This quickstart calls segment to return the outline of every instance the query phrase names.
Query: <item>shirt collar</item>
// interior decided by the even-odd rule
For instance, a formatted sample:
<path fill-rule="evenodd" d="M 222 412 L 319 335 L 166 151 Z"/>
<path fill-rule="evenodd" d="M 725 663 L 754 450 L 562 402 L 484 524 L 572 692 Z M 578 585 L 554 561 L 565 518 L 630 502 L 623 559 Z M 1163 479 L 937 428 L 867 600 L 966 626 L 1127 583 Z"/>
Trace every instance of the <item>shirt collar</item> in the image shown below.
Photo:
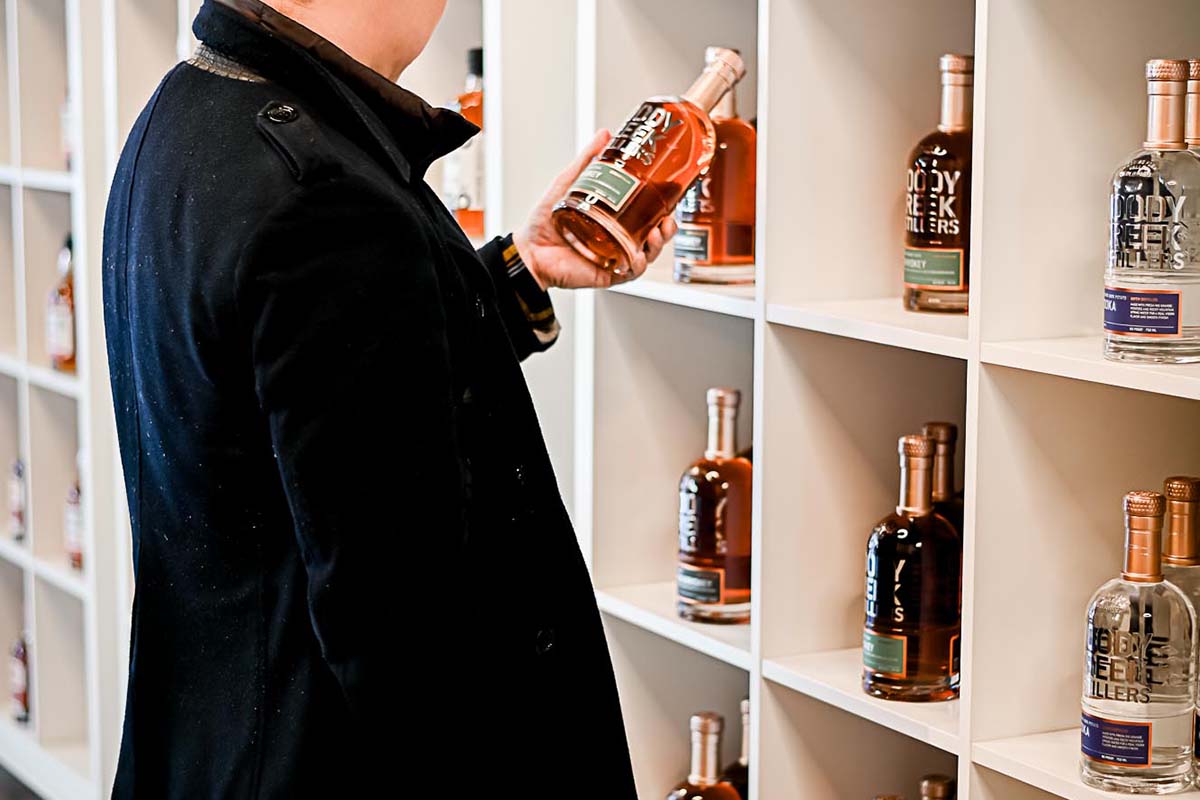
<path fill-rule="evenodd" d="M 433 107 L 421 98 L 359 62 L 328 40 L 259 0 L 205 0 L 210 3 L 232 10 L 262 32 L 300 48 L 336 77 L 374 112 L 394 136 L 398 146 L 420 174 L 435 160 L 459 147 L 479 131 L 477 127 L 449 109 Z M 225 50 L 220 41 L 212 41 L 198 20 L 196 27 L 197 37 L 217 50 Z M 237 60 L 238 52 L 227 52 Z M 304 87 L 291 87 L 302 93 Z"/>

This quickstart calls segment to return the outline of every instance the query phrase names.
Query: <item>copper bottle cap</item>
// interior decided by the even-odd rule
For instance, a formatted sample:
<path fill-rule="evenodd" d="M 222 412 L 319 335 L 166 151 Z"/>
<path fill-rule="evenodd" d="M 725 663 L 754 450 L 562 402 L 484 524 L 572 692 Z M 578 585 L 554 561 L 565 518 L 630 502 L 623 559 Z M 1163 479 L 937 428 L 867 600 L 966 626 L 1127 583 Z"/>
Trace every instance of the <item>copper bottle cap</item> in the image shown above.
<path fill-rule="evenodd" d="M 1200 478 L 1185 476 L 1174 476 L 1166 479 L 1164 483 L 1164 495 L 1167 500 L 1186 502 L 1195 502 L 1200 501 Z"/>
<path fill-rule="evenodd" d="M 748 698 L 744 698 L 740 703 L 740 710 L 742 715 L 745 716 L 749 715 L 750 711 L 750 702 Z"/>
<path fill-rule="evenodd" d="M 958 431 L 956 424 L 946 422 L 930 422 L 923 425 L 922 434 L 927 437 L 931 438 L 938 444 L 953 444 L 957 441 Z"/>
<path fill-rule="evenodd" d="M 1133 491 L 1126 494 L 1124 500 L 1124 512 L 1131 517 L 1152 518 L 1156 517 L 1161 518 L 1165 511 L 1165 498 L 1161 493 L 1152 491 Z"/>
<path fill-rule="evenodd" d="M 1150 59 L 1146 65 L 1146 80 L 1151 81 L 1165 81 L 1176 82 L 1188 80 L 1190 69 L 1189 62 L 1177 59 Z"/>
<path fill-rule="evenodd" d="M 706 397 L 708 406 L 716 406 L 722 408 L 738 408 L 740 404 L 740 391 L 736 389 L 727 387 L 716 387 L 708 389 Z"/>
<path fill-rule="evenodd" d="M 954 795 L 955 782 L 952 778 L 941 775 L 928 775 L 921 778 L 920 789 L 923 800 L 947 800 Z"/>
<path fill-rule="evenodd" d="M 944 54 L 939 61 L 939 68 L 941 72 L 943 85 L 966 86 L 973 86 L 973 56 L 962 54 Z"/>
<path fill-rule="evenodd" d="M 1200 80 L 1200 59 L 1188 59 L 1188 80 Z"/>
<path fill-rule="evenodd" d="M 1123 504 L 1126 517 L 1126 537 L 1123 579 L 1133 582 L 1155 583 L 1162 580 L 1162 531 L 1166 500 L 1161 493 L 1150 491 L 1133 491 L 1125 495 Z"/>
<path fill-rule="evenodd" d="M 1164 482 L 1166 532 L 1162 558 L 1164 563 L 1176 566 L 1200 566 L 1200 529 L 1197 525 L 1197 507 L 1200 500 L 1200 479 L 1188 476 L 1172 476 Z"/>
<path fill-rule="evenodd" d="M 690 730 L 695 733 L 718 734 L 723 730 L 723 718 L 719 713 L 708 711 L 694 713 L 690 718 Z"/>
<path fill-rule="evenodd" d="M 899 438 L 898 449 L 900 456 L 908 458 L 932 458 L 936 449 L 936 441 L 928 436 L 918 435 L 906 435 Z"/>

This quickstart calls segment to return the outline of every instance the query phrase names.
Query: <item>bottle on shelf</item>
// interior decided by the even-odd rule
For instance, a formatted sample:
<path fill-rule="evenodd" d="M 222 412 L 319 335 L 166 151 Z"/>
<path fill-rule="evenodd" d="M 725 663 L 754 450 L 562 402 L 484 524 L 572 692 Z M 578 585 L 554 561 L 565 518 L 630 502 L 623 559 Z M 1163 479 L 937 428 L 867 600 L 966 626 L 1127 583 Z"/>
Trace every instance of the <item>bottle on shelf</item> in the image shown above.
<path fill-rule="evenodd" d="M 1188 363 L 1200 361 L 1200 238 L 1193 233 L 1200 228 L 1200 160 L 1189 151 L 1185 138 L 1186 96 L 1190 65 L 1183 60 L 1157 59 L 1147 62 L 1148 110 L 1147 135 L 1142 147 L 1117 168 L 1111 183 L 1109 245 L 1104 281 L 1104 356 L 1110 360 L 1151 363 Z"/>
<path fill-rule="evenodd" d="M 885 699 L 920 702 L 949 700 L 958 697 L 961 617 L 961 539 L 950 523 L 933 510 L 932 477 L 936 444 L 930 437 L 911 435 L 899 438 L 901 480 L 900 501 L 895 511 L 879 522 L 871 533 L 867 548 L 865 620 L 863 636 L 863 688 L 868 694 Z"/>
<path fill-rule="evenodd" d="M 8 517 L 9 522 L 8 529 L 10 538 L 17 543 L 25 539 L 27 532 L 27 494 L 24 462 L 19 458 L 14 460 L 11 466 L 7 483 Z"/>
<path fill-rule="evenodd" d="M 935 511 L 950 521 L 961 538 L 963 532 L 963 524 L 964 514 L 962 493 L 956 490 L 955 460 L 958 432 L 957 426 L 948 422 L 930 422 L 923 425 L 922 434 L 934 440 L 936 447 L 933 463 L 933 480 L 932 497 Z"/>
<path fill-rule="evenodd" d="M 1182 591 L 1196 608 L 1200 608 L 1200 532 L 1197 528 L 1197 508 L 1200 503 L 1200 478 L 1185 476 L 1176 476 L 1165 479 L 1163 493 L 1166 502 L 1165 521 L 1166 530 L 1162 555 L 1163 576 Z"/>
<path fill-rule="evenodd" d="M 1090 787 L 1129 794 L 1163 794 L 1188 788 L 1193 780 L 1193 725 L 1196 685 L 1196 614 L 1185 594 L 1162 576 L 1161 541 L 1166 500 L 1159 492 L 1136 491 L 1125 494 L 1125 556 L 1121 576 L 1102 585 L 1087 606 L 1086 650 L 1081 709 L 1081 780 Z"/>
<path fill-rule="evenodd" d="M 691 766 L 687 779 L 675 787 L 667 796 L 667 800 L 742 800 L 736 789 L 718 778 L 721 737 L 724 719 L 715 712 L 700 712 L 690 717 L 691 745 Z"/>
<path fill-rule="evenodd" d="M 953 800 L 955 796 L 956 785 L 954 779 L 947 776 L 933 774 L 922 777 L 920 784 L 921 800 Z"/>
<path fill-rule="evenodd" d="M 727 766 L 720 776 L 721 780 L 727 782 L 736 789 L 740 797 L 749 798 L 749 747 L 750 725 L 750 703 L 748 698 L 741 701 L 740 707 L 742 726 L 740 755 L 737 760 Z"/>
<path fill-rule="evenodd" d="M 443 160 L 443 197 L 465 233 L 471 238 L 479 239 L 484 236 L 485 158 L 485 142 L 483 130 L 483 48 L 472 48 L 468 53 L 468 71 L 464 92 L 458 96 L 455 109 L 468 120 L 480 128 L 481 132 Z"/>
<path fill-rule="evenodd" d="M 46 348 L 54 368 L 61 372 L 74 373 L 76 369 L 76 337 L 73 256 L 73 238 L 68 235 L 58 256 L 58 281 L 49 294 L 46 313 Z"/>
<path fill-rule="evenodd" d="M 916 311 L 968 313 L 972 146 L 973 59 L 970 55 L 947 54 L 940 58 L 942 92 L 940 121 L 936 130 L 920 141 L 910 155 L 907 172 L 905 248 L 903 274 L 905 288 L 903 302 L 906 309 Z"/>
<path fill-rule="evenodd" d="M 599 267 L 621 276 L 627 273 L 637 253 L 641 252 L 650 233 L 676 206 L 693 182 L 710 167 L 716 148 L 716 132 L 708 113 L 745 74 L 745 64 L 736 51 L 717 47 L 703 73 L 682 96 L 662 96 L 646 99 L 598 157 L 586 168 L 554 210 L 553 219 L 558 230 L 576 251 Z"/>
<path fill-rule="evenodd" d="M 24 725 L 30 721 L 29 667 L 28 649 L 25 637 L 22 633 L 17 639 L 10 650 L 10 689 L 11 717 L 14 722 Z"/>
<path fill-rule="evenodd" d="M 756 130 L 736 113 L 736 87 L 729 89 L 710 113 L 716 136 L 716 151 L 707 172 L 694 181 L 676 208 L 676 219 L 679 229 L 674 241 L 675 264 L 674 279 L 683 283 L 746 284 L 755 282 Z M 705 62 L 711 64 L 720 48 L 708 47 Z"/>
<path fill-rule="evenodd" d="M 73 569 L 79 571 L 83 570 L 83 560 L 84 520 L 82 506 L 81 483 L 78 473 L 68 491 L 64 511 L 64 544 L 68 562 Z"/>
<path fill-rule="evenodd" d="M 714 388 L 707 391 L 708 417 L 708 442 L 703 458 L 692 464 L 682 476 L 679 488 L 679 533 L 677 575 L 677 610 L 681 617 L 689 620 L 716 623 L 746 623 L 750 618 L 751 510 L 752 467 L 749 461 L 737 456 L 736 427 L 741 392 L 728 388 Z"/>
<path fill-rule="evenodd" d="M 1192 152 L 1200 152 L 1200 59 L 1189 59 L 1186 104 L 1185 141 Z"/>

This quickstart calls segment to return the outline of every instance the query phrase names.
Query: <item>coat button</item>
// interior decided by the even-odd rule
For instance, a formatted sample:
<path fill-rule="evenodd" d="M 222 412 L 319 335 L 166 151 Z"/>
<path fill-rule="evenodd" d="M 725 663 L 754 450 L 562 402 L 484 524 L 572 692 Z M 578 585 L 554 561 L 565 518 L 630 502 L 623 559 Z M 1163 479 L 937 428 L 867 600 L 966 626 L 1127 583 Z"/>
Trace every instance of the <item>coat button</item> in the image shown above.
<path fill-rule="evenodd" d="M 536 650 L 538 655 L 545 655 L 551 651 L 555 644 L 555 636 L 553 628 L 546 628 L 538 632 L 536 640 Z"/>
<path fill-rule="evenodd" d="M 298 111 L 292 106 L 284 104 L 275 104 L 270 107 L 266 113 L 267 118 L 274 123 L 281 124 L 289 123 L 295 121 L 299 115 Z"/>

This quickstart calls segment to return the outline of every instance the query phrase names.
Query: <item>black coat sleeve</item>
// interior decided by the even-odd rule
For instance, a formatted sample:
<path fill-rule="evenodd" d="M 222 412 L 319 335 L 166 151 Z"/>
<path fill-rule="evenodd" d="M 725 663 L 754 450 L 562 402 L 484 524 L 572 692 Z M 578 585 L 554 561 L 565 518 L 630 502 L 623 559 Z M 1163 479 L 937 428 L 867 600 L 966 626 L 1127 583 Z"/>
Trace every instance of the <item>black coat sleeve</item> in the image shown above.
<path fill-rule="evenodd" d="M 401 704 L 398 657 L 393 651 L 402 627 L 405 641 L 435 653 L 449 632 L 418 609 L 442 608 L 465 540 L 468 498 L 466 472 L 456 434 L 453 377 L 445 332 L 445 310 L 419 212 L 408 216 L 371 196 L 371 187 L 338 179 L 299 189 L 278 203 L 243 251 L 238 272 L 238 312 L 250 342 L 257 400 L 265 417 L 308 579 L 308 612 L 324 658 L 342 686 L 351 711 L 369 729 L 387 725 Z M 433 661 L 406 660 L 405 670 L 416 669 L 421 692 L 442 695 Z"/>
<path fill-rule="evenodd" d="M 529 355 L 549 349 L 557 340 L 561 330 L 550 296 L 540 286 L 520 258 L 511 235 L 492 240 L 479 249 L 478 255 L 490 274 L 496 287 L 498 305 L 513 348 L 520 360 L 526 359 Z"/>

